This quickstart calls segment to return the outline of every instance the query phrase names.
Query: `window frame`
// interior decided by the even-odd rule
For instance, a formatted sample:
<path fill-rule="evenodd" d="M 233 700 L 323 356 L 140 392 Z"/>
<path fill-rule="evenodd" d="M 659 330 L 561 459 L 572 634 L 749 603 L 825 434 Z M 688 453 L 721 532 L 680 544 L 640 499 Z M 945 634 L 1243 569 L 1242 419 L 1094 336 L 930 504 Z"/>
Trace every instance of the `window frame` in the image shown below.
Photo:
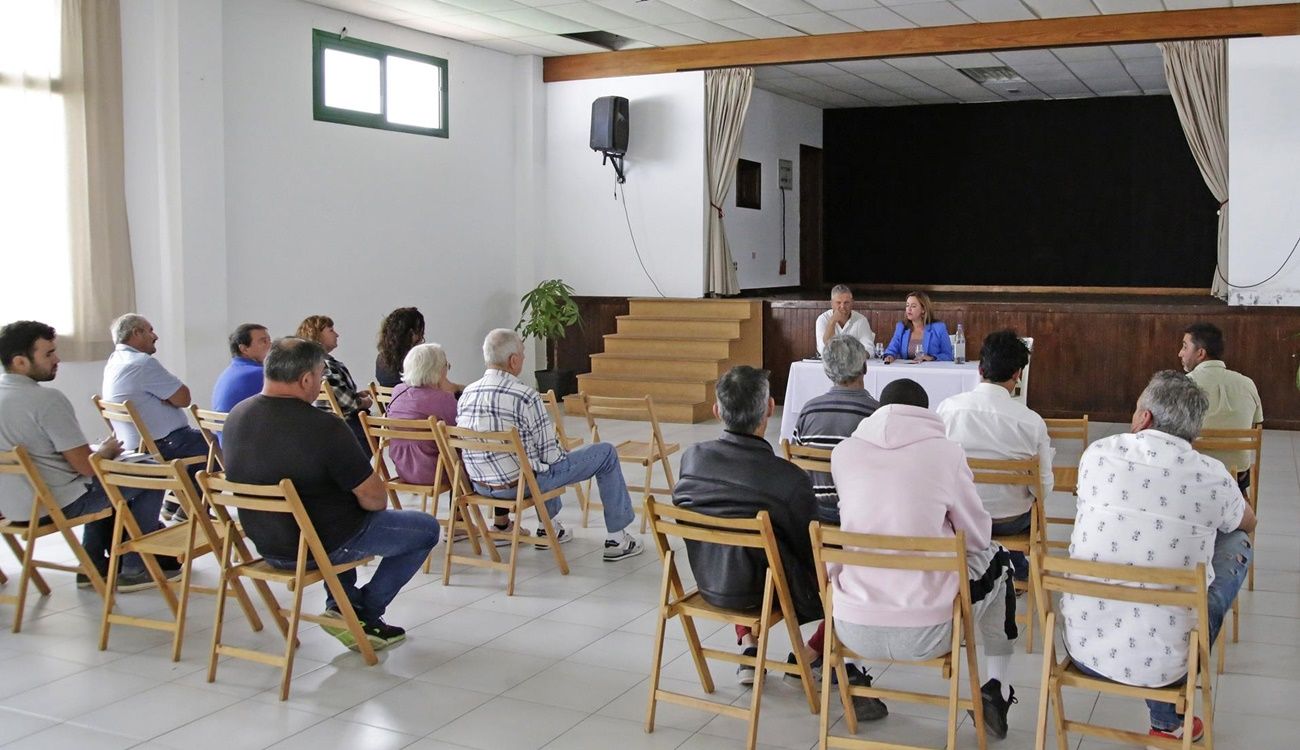
<path fill-rule="evenodd" d="M 313 120 L 449 139 L 449 67 L 446 59 L 341 35 L 313 28 Z M 439 128 L 429 128 L 393 123 L 387 120 L 387 56 L 394 56 L 433 66 L 439 70 L 440 83 L 438 92 L 441 120 Z M 375 114 L 325 105 L 324 52 L 330 49 L 365 56 L 377 60 L 380 68 L 379 94 L 381 111 Z"/>

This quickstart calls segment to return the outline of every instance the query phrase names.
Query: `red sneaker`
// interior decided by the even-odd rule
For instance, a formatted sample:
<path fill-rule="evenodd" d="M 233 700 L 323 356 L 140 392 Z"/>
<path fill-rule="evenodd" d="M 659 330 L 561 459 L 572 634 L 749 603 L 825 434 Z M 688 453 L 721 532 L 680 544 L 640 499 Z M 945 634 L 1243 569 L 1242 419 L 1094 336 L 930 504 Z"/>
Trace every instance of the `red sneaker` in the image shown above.
<path fill-rule="evenodd" d="M 1167 731 L 1151 728 L 1148 736 L 1166 739 L 1183 740 L 1183 726 L 1180 726 L 1173 730 Z M 1199 717 L 1194 717 L 1193 722 L 1193 742 L 1198 742 L 1202 739 L 1203 733 L 1203 723 Z"/>

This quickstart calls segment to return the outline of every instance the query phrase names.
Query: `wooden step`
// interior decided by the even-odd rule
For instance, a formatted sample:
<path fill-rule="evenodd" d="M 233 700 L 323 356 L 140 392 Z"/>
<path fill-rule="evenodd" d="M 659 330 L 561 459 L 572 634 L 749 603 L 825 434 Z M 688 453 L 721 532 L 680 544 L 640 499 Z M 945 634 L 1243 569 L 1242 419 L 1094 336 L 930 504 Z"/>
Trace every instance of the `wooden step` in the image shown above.
<path fill-rule="evenodd" d="M 688 339 L 630 334 L 607 334 L 604 338 L 604 351 L 609 354 L 660 355 L 675 357 L 715 357 L 721 359 L 731 357 L 731 338 Z"/>
<path fill-rule="evenodd" d="M 634 298 L 629 300 L 629 312 L 635 316 L 697 318 L 711 318 L 737 320 L 747 320 L 755 315 L 755 300 L 743 299 L 726 299 Z M 761 301 L 757 309 L 761 311 Z"/>
<path fill-rule="evenodd" d="M 669 356 L 650 354 L 619 354 L 606 352 L 591 355 L 592 373 L 598 375 L 636 375 L 660 378 L 675 378 L 685 380 L 716 380 L 725 370 L 727 360 L 714 357 L 710 358 L 694 358 L 677 355 Z"/>
<path fill-rule="evenodd" d="M 740 337 L 740 321 L 727 319 L 635 316 L 629 315 L 616 317 L 618 333 L 649 335 L 666 338 L 726 338 L 735 339 Z"/>
<path fill-rule="evenodd" d="M 642 397 L 650 394 L 655 400 L 657 405 L 660 400 L 671 401 L 697 402 L 711 399 L 713 395 L 714 380 L 700 380 L 691 381 L 630 375 L 597 375 L 592 373 L 578 375 L 579 389 L 592 395 L 631 397 Z"/>
<path fill-rule="evenodd" d="M 713 418 L 712 407 L 712 400 L 699 402 L 661 400 L 655 399 L 655 413 L 661 423 L 674 423 L 691 424 L 709 420 Z M 570 416 L 582 416 L 581 404 L 575 395 L 564 398 L 565 413 Z"/>

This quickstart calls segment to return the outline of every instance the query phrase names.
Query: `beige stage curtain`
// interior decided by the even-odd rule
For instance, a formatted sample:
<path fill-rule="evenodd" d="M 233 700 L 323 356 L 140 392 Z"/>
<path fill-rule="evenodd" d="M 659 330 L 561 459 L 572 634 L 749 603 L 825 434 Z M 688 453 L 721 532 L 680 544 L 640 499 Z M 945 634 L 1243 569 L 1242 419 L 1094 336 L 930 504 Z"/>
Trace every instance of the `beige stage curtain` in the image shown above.
<path fill-rule="evenodd" d="M 754 77 L 752 69 L 746 67 L 705 71 L 706 160 L 708 180 L 708 222 L 707 226 L 708 292 L 721 296 L 737 294 L 740 290 L 725 232 L 722 207 L 734 179 L 737 166 L 737 159 L 746 112 L 751 98 Z"/>
<path fill-rule="evenodd" d="M 1211 289 L 1215 297 L 1226 298 L 1229 291 L 1228 283 L 1228 156 L 1227 137 L 1228 133 L 1227 44 L 1224 39 L 1161 43 L 1166 78 L 1193 156 L 1208 188 L 1220 204 L 1218 224 L 1217 263 Z"/>

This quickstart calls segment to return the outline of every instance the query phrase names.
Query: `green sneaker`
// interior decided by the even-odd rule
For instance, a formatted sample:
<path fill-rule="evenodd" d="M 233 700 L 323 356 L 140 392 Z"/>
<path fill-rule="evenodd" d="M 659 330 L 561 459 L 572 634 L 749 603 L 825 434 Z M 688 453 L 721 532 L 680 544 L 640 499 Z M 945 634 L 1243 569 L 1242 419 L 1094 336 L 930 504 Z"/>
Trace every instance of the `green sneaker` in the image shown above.
<path fill-rule="evenodd" d="M 380 650 L 405 640 L 405 629 L 387 624 L 380 619 L 372 623 L 361 622 L 361 628 L 375 651 Z M 357 642 L 350 629 L 342 625 L 341 616 L 337 609 L 330 608 L 322 614 L 327 617 L 338 618 L 340 625 L 320 625 L 324 631 L 337 639 L 350 650 L 359 650 Z"/>

